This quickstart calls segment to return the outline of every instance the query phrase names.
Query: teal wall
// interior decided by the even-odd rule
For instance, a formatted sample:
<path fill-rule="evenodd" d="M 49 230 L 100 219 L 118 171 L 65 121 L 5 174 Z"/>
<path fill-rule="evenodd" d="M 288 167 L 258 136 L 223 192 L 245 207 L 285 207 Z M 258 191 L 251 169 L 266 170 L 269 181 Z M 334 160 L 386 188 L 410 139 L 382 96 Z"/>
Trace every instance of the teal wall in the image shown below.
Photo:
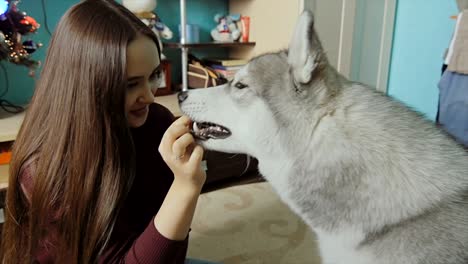
<path fill-rule="evenodd" d="M 388 94 L 402 101 L 408 105 L 423 113 L 429 118 L 434 120 L 437 112 L 438 94 L 438 89 L 437 85 L 440 79 L 444 51 L 449 45 L 455 24 L 449 17 L 458 13 L 455 0 L 398 0 L 392 55 L 389 79 Z"/>
<path fill-rule="evenodd" d="M 12 64 L 6 61 L 1 62 L 5 67 L 6 65 L 9 81 L 9 93 L 6 95 L 6 99 L 18 104 L 24 104 L 28 102 L 32 95 L 34 90 L 35 79 L 28 76 L 29 71 L 25 66 Z M 18 6 L 20 10 L 25 12 L 30 16 L 36 19 L 41 26 L 36 34 L 25 36 L 23 36 L 23 39 L 30 38 L 37 42 L 41 42 L 45 45 L 35 52 L 32 57 L 34 60 L 44 61 L 45 56 L 50 37 L 46 31 L 43 16 L 41 1 L 39 0 L 22 0 Z M 59 0 L 49 1 L 45 0 L 47 7 L 48 24 L 51 30 L 53 30 L 58 21 L 67 8 L 79 1 L 75 0 Z M 0 75 L 0 89 L 2 92 L 5 88 L 5 77 L 2 72 Z M 36 74 L 36 80 L 39 75 L 40 68 Z"/>
<path fill-rule="evenodd" d="M 216 25 L 213 18 L 216 13 L 228 13 L 228 1 L 212 0 L 191 0 L 187 2 L 187 19 L 188 23 L 197 24 L 200 28 L 200 41 L 210 41 L 210 32 Z M 0 62 L 6 66 L 10 85 L 6 99 L 18 104 L 24 104 L 28 102 L 33 94 L 35 79 L 28 76 L 28 69 L 23 66 L 18 66 L 5 61 Z M 24 36 L 30 38 L 38 42 L 42 42 L 44 46 L 33 54 L 33 59 L 37 60 L 44 61 L 45 56 L 50 37 L 46 31 L 43 16 L 42 8 L 40 0 L 22 0 L 19 5 L 19 9 L 36 19 L 41 26 L 37 33 L 29 36 Z M 167 0 L 159 0 L 156 10 L 158 14 L 174 33 L 174 38 L 170 41 L 176 41 L 179 37 L 178 26 L 180 19 L 179 1 Z M 52 31 L 61 17 L 69 7 L 80 1 L 77 0 L 45 0 L 48 25 Z M 180 83 L 180 50 L 165 50 L 164 52 L 171 61 L 173 66 L 173 75 L 172 79 L 174 83 Z M 227 55 L 227 51 L 223 49 L 215 49 L 211 50 L 194 50 L 193 53 L 198 56 L 218 56 Z M 0 93 L 5 87 L 5 76 L 0 72 Z M 36 75 L 36 81 L 40 74 L 40 68 Z"/>

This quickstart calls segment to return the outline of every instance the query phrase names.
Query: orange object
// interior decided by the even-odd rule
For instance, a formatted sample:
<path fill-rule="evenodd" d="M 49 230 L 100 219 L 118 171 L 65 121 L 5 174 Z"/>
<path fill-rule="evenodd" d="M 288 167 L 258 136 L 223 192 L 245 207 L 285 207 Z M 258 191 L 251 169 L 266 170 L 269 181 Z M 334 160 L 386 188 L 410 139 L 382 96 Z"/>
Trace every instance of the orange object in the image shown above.
<path fill-rule="evenodd" d="M 0 153 L 0 165 L 10 164 L 8 163 L 11 161 L 11 157 L 12 153 L 10 152 L 4 152 Z"/>
<path fill-rule="evenodd" d="M 26 25 L 31 25 L 30 33 L 31 32 L 35 32 L 40 26 L 35 19 L 29 16 L 25 16 L 20 22 L 21 24 Z"/>
<path fill-rule="evenodd" d="M 250 29 L 250 17 L 246 16 L 242 16 L 241 19 L 242 31 L 241 42 L 247 42 L 249 41 Z"/>
<path fill-rule="evenodd" d="M 456 15 L 452 16 L 450 18 L 455 20 L 459 17 Z"/>

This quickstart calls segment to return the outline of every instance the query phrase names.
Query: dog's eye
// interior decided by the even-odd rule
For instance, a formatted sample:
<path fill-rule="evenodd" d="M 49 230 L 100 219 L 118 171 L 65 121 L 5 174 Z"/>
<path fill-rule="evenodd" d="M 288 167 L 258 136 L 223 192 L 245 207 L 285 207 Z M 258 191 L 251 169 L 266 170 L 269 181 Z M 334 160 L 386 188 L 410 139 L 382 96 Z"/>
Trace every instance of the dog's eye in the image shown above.
<path fill-rule="evenodd" d="M 249 87 L 247 85 L 240 82 L 237 82 L 235 85 L 235 87 L 239 89 L 243 89 Z"/>

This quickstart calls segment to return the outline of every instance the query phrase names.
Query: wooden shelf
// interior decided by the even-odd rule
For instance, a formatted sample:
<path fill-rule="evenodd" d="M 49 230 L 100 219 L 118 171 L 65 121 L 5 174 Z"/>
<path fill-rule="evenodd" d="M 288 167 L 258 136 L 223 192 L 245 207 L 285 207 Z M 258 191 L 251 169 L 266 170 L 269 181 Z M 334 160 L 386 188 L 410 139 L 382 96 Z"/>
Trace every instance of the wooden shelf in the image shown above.
<path fill-rule="evenodd" d="M 10 114 L 3 111 L 0 111 L 0 143 L 2 142 L 6 142 L 13 141 L 15 140 L 20 128 L 24 118 L 25 112 L 24 112 L 17 114 Z"/>
<path fill-rule="evenodd" d="M 252 47 L 256 45 L 256 43 L 254 42 L 211 42 L 191 43 L 183 44 L 176 42 L 167 42 L 162 45 L 166 48 L 175 48 L 177 49 L 185 47 L 188 48 L 206 48 L 215 47 L 222 48 L 227 47 L 225 48 L 232 47 Z"/>
<path fill-rule="evenodd" d="M 9 167 L 9 165 L 0 165 L 0 191 L 5 190 L 8 186 Z"/>

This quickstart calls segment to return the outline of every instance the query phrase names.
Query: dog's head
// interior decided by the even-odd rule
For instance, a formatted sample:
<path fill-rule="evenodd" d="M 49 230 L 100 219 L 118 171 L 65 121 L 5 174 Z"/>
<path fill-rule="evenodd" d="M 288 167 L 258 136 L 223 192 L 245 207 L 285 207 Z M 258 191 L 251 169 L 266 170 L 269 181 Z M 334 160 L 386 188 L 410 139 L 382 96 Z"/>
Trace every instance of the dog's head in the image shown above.
<path fill-rule="evenodd" d="M 334 92 L 328 86 L 330 68 L 326 57 L 313 27 L 313 15 L 309 12 L 304 12 L 299 19 L 288 51 L 262 55 L 253 59 L 236 74 L 233 80 L 224 85 L 212 88 L 193 90 L 179 95 L 181 110 L 194 120 L 194 133 L 205 148 L 226 152 L 245 153 L 256 156 L 259 148 L 268 152 L 272 144 L 279 144 L 280 137 L 279 133 L 280 127 L 285 126 L 293 129 L 296 122 L 307 122 L 311 107 L 318 106 L 325 102 Z"/>

